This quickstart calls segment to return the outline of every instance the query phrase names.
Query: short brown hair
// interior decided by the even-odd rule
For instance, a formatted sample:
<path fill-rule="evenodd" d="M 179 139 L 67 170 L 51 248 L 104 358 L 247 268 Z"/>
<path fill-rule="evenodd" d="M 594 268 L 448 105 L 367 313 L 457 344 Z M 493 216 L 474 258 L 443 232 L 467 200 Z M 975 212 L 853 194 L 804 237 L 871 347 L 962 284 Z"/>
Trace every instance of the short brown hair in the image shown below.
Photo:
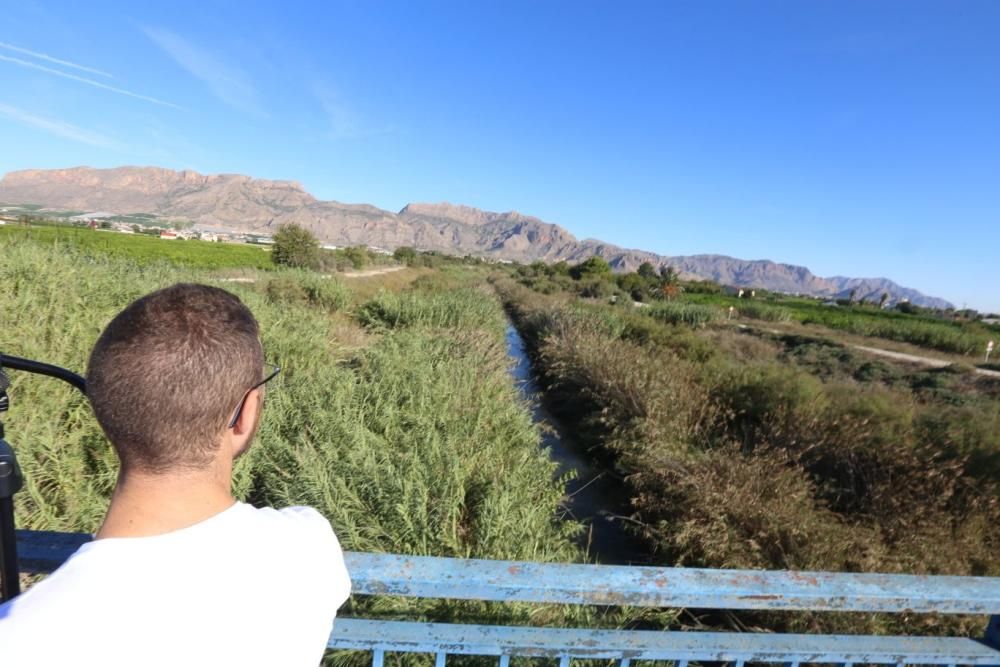
<path fill-rule="evenodd" d="M 238 297 L 222 289 L 198 284 L 178 284 L 144 296 L 129 305 L 109 323 L 96 342 L 89 359 L 87 371 L 87 393 L 101 427 L 116 450 L 124 468 L 157 473 L 179 468 L 200 468 L 210 463 L 228 422 L 245 392 L 262 377 L 263 357 L 256 319 Z"/>

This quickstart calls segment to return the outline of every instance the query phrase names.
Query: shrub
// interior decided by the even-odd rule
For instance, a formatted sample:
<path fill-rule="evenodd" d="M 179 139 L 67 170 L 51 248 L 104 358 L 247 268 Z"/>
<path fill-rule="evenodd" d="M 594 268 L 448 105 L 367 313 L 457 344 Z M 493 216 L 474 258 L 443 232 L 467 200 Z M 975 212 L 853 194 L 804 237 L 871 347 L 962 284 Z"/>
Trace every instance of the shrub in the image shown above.
<path fill-rule="evenodd" d="M 264 283 L 264 289 L 269 301 L 276 304 L 287 303 L 304 303 L 308 301 L 308 296 L 300 281 L 293 274 L 283 274 L 272 277 Z"/>
<path fill-rule="evenodd" d="M 597 256 L 593 256 L 582 262 L 569 268 L 569 275 L 576 280 L 581 280 L 585 278 L 601 278 L 610 276 L 613 271 L 606 260 Z"/>
<path fill-rule="evenodd" d="M 270 302 L 277 304 L 297 304 L 310 305 L 327 312 L 334 312 L 346 308 L 351 302 L 350 293 L 342 283 L 329 277 L 305 271 L 293 271 L 289 270 L 270 277 L 263 282 L 263 290 Z"/>
<path fill-rule="evenodd" d="M 338 259 L 336 252 L 328 249 L 321 248 L 319 253 L 318 260 L 317 269 L 326 274 L 330 274 L 342 270 L 342 263 Z"/>
<path fill-rule="evenodd" d="M 895 368 L 886 363 L 877 360 L 863 363 L 855 372 L 853 377 L 860 382 L 882 382 L 888 384 L 892 384 L 899 379 L 900 374 Z"/>
<path fill-rule="evenodd" d="M 816 490 L 812 481 L 784 451 L 762 448 L 749 455 L 734 447 L 724 447 L 687 462 L 643 470 L 629 477 L 638 510 L 636 514 L 644 537 L 656 546 L 662 560 L 673 565 L 753 569 L 793 569 L 846 571 L 869 570 L 881 559 L 879 545 L 871 531 L 853 530 L 815 498 Z"/>
<path fill-rule="evenodd" d="M 315 269 L 319 267 L 320 253 L 319 243 L 313 234 L 301 226 L 292 223 L 288 223 L 280 226 L 274 235 L 271 256 L 274 264 L 296 268 Z"/>
<path fill-rule="evenodd" d="M 851 349 L 828 339 L 805 336 L 788 335 L 780 337 L 780 341 L 786 345 L 785 359 L 806 368 L 810 373 L 826 380 L 848 376 L 863 363 L 860 354 Z"/>
<path fill-rule="evenodd" d="M 758 303 L 743 303 L 738 308 L 739 314 L 744 317 L 763 321 L 774 322 L 786 322 L 792 319 L 791 311 L 786 308 L 770 305 Z"/>
<path fill-rule="evenodd" d="M 367 327 L 395 329 L 417 326 L 442 327 L 474 327 L 502 331 L 505 324 L 501 312 L 491 297 L 478 290 L 465 288 L 439 293 L 423 293 L 415 291 L 400 293 L 383 293 L 366 302 L 358 309 L 357 316 L 359 322 Z"/>
<path fill-rule="evenodd" d="M 345 248 L 342 252 L 344 256 L 355 270 L 361 270 L 369 262 L 370 258 L 368 251 L 364 246 L 355 246 L 353 247 Z"/>
<path fill-rule="evenodd" d="M 310 304 L 328 312 L 338 311 L 347 307 L 351 301 L 350 292 L 339 280 L 310 273 L 306 273 L 299 276 L 298 280 L 303 289 Z"/>
<path fill-rule="evenodd" d="M 398 248 L 394 251 L 393 256 L 397 261 L 404 263 L 409 266 L 413 266 L 417 258 L 417 254 L 415 250 L 410 247 L 403 246 Z"/>
<path fill-rule="evenodd" d="M 683 284 L 685 294 L 701 294 L 720 295 L 724 292 L 722 286 L 717 283 L 712 281 L 705 280 L 703 281 L 690 281 Z"/>
<path fill-rule="evenodd" d="M 584 297 L 589 298 L 605 299 L 611 296 L 615 293 L 615 287 L 608 281 L 601 278 L 588 278 L 581 280 L 578 286 L 579 294 Z"/>
<path fill-rule="evenodd" d="M 709 323 L 723 319 L 723 311 L 715 307 L 696 304 L 673 302 L 655 304 L 644 311 L 650 316 L 658 320 L 671 324 L 680 324 L 692 327 L 702 327 Z"/>

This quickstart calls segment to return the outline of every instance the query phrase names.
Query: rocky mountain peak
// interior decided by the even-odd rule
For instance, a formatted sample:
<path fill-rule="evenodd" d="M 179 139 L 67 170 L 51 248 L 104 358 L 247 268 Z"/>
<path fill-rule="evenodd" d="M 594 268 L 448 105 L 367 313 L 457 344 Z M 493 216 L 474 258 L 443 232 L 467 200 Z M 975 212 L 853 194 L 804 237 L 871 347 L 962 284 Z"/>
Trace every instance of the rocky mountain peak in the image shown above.
<path fill-rule="evenodd" d="M 448 202 L 432 203 L 408 203 L 398 214 L 403 217 L 417 217 L 445 219 L 468 225 L 483 225 L 493 221 L 498 215 L 467 206 L 461 205 L 455 205 Z"/>
<path fill-rule="evenodd" d="M 456 254 L 470 254 L 528 262 L 535 260 L 579 262 L 596 255 L 605 258 L 616 270 L 631 271 L 647 261 L 658 267 L 672 265 L 684 276 L 711 279 L 723 284 L 826 296 L 830 297 L 854 288 L 860 295 L 888 292 L 893 300 L 906 298 L 919 305 L 947 308 L 951 304 L 883 279 L 819 278 L 804 267 L 763 260 L 748 261 L 719 255 L 670 257 L 640 250 L 629 250 L 594 239 L 579 241 L 564 228 L 515 211 L 498 213 L 450 203 L 410 203 L 396 214 L 368 204 L 350 204 L 317 200 L 296 182 L 256 179 L 240 174 L 204 175 L 191 170 L 177 171 L 156 167 L 122 167 L 111 169 L 76 168 L 47 170 L 33 169 L 8 173 L 0 182 L 0 202 L 40 205 L 51 209 L 113 212 L 124 215 L 141 213 L 208 226 L 271 233 L 282 223 L 296 223 L 310 230 L 322 241 L 339 245 L 371 245 L 389 249 L 405 246 Z"/>

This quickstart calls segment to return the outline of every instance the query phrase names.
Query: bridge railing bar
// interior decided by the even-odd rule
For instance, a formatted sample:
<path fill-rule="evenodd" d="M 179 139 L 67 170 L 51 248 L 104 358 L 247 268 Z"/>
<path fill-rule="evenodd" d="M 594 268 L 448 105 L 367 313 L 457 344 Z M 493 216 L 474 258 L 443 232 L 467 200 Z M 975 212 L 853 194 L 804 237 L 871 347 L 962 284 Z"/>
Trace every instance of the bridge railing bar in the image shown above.
<path fill-rule="evenodd" d="M 627 667 L 632 660 L 669 660 L 682 667 L 689 661 L 780 663 L 794 667 L 802 663 L 861 664 L 1000 665 L 1000 578 L 607 566 L 460 559 L 349 552 L 345 554 L 355 594 L 516 602 L 680 608 L 924 613 L 992 615 L 988 631 L 982 640 L 957 637 L 886 637 L 745 633 L 624 631 L 425 623 L 349 618 L 338 619 L 330 636 L 330 648 L 371 650 L 374 665 L 381 665 L 387 652 L 426 653 L 434 656 L 436 667 L 442 667 L 450 654 L 494 656 L 506 667 L 511 655 L 558 658 L 562 667 L 570 667 L 572 659 L 592 658 L 615 659 Z M 18 531 L 18 549 L 23 572 L 51 572 L 92 536 L 88 534 Z"/>
<path fill-rule="evenodd" d="M 349 552 L 345 554 L 355 594 L 498 601 L 593 605 L 754 610 L 792 610 L 966 614 L 1000 614 L 1000 578 L 977 577 L 703 569 L 544 563 L 445 558 Z M 18 548 L 23 570 L 49 573 L 83 543 L 92 539 L 89 534 L 18 531 Z"/>

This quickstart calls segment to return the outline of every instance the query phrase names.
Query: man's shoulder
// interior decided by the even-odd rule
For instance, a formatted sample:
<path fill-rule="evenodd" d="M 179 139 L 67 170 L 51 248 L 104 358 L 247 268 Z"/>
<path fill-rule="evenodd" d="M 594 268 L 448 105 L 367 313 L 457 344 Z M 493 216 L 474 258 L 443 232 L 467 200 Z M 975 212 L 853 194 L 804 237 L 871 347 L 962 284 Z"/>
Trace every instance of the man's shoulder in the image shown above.
<path fill-rule="evenodd" d="M 309 534 L 327 536 L 333 536 L 333 530 L 329 521 L 316 509 L 308 506 L 292 506 L 279 509 L 268 507 L 257 508 L 246 504 L 242 504 L 242 514 L 250 519 L 249 521 L 278 530 L 285 530 L 303 534 Z"/>
<path fill-rule="evenodd" d="M 316 558 L 325 560 L 333 557 L 342 558 L 342 551 L 338 540 L 329 521 L 316 509 L 306 506 L 292 506 L 279 509 L 268 507 L 257 508 L 247 505 L 241 508 L 248 525 L 243 528 L 252 528 L 251 535 L 279 542 L 274 546 L 283 551 L 293 550 L 302 558 L 307 558 L 309 554 L 302 550 L 308 550 L 314 554 Z"/>
<path fill-rule="evenodd" d="M 250 508 L 261 522 L 276 527 L 270 533 L 272 538 L 280 534 L 280 544 L 274 545 L 272 555 L 287 559 L 285 572 L 288 577 L 301 577 L 313 583 L 318 591 L 322 591 L 320 605 L 331 610 L 331 614 L 345 601 L 350 592 L 351 585 L 341 545 L 328 520 L 314 508 L 305 506 L 294 506 L 280 509 L 268 508 Z"/>
<path fill-rule="evenodd" d="M 259 508 L 253 508 L 258 512 L 267 515 L 278 515 L 281 519 L 296 522 L 311 522 L 329 527 L 329 521 L 315 508 L 308 506 L 288 506 L 290 507 L 278 508 L 267 507 Z"/>
<path fill-rule="evenodd" d="M 226 619 L 229 635 L 251 637 L 264 631 L 246 619 L 246 609 L 261 608 L 282 611 L 259 616 L 281 637 L 325 637 L 337 610 L 350 594 L 350 582 L 340 545 L 326 517 L 310 507 L 256 508 L 240 502 L 228 510 L 190 528 L 147 538 L 110 538 L 88 543 L 47 579 L 39 583 L 11 603 L 0 607 L 0 665 L 56 663 L 13 656 L 39 656 L 39 646 L 48 646 L 55 655 L 62 648 L 44 643 L 52 636 L 68 637 L 73 646 L 84 645 L 109 626 L 133 638 L 134 645 L 153 645 L 162 627 L 171 627 L 193 645 L 212 644 L 202 631 L 218 632 L 219 619 Z M 259 586 L 253 582 L 280 573 L 281 586 Z"/>

